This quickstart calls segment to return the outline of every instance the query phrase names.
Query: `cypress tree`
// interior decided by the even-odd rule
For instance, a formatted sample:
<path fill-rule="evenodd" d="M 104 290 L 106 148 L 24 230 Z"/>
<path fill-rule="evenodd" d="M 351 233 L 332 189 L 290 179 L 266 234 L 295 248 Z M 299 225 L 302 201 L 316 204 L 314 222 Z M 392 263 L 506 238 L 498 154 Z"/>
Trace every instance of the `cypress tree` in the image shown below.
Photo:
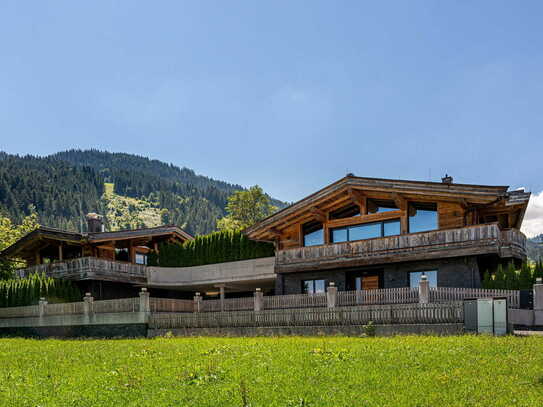
<path fill-rule="evenodd" d="M 514 263 L 511 261 L 508 265 L 505 275 L 505 288 L 509 290 L 515 290 L 519 289 L 519 286 L 518 277 Z"/>
<path fill-rule="evenodd" d="M 482 281 L 483 288 L 487 289 L 491 289 L 495 287 L 494 286 L 491 274 L 490 274 L 489 270 L 486 270 L 483 277 L 483 283 Z"/>
<path fill-rule="evenodd" d="M 532 288 L 532 270 L 530 266 L 526 261 L 522 265 L 519 275 L 519 289 L 523 290 L 527 290 Z"/>
<path fill-rule="evenodd" d="M 494 288 L 499 289 L 505 289 L 506 284 L 506 280 L 505 273 L 501 264 L 499 264 L 497 268 L 497 270 L 494 277 Z"/>

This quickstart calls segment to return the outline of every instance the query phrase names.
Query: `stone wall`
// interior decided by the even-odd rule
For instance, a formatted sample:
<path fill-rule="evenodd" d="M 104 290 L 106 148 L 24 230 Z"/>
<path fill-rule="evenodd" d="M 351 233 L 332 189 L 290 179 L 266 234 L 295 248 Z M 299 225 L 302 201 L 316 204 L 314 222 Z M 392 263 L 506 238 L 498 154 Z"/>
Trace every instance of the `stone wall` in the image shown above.
<path fill-rule="evenodd" d="M 409 287 L 409 273 L 416 271 L 438 270 L 438 287 L 481 288 L 481 279 L 476 256 L 426 261 L 408 262 L 383 265 L 379 267 L 367 267 L 314 271 L 278 274 L 275 291 L 277 295 L 292 294 L 298 294 L 302 292 L 302 280 L 325 279 L 327 284 L 333 281 L 340 291 L 346 290 L 347 273 L 352 271 L 381 270 L 382 288 L 392 288 Z"/>
<path fill-rule="evenodd" d="M 171 332 L 175 336 L 222 336 L 231 337 L 254 336 L 323 336 L 327 335 L 352 336 L 362 336 L 364 333 L 364 327 L 360 325 L 353 325 L 349 326 L 318 326 L 296 327 L 254 327 L 232 328 L 193 328 L 171 329 L 149 329 L 148 333 L 148 337 L 152 337 L 163 336 Z M 407 324 L 405 325 L 375 325 L 377 336 L 409 335 L 413 334 L 430 335 L 459 335 L 463 333 L 463 324 Z"/>

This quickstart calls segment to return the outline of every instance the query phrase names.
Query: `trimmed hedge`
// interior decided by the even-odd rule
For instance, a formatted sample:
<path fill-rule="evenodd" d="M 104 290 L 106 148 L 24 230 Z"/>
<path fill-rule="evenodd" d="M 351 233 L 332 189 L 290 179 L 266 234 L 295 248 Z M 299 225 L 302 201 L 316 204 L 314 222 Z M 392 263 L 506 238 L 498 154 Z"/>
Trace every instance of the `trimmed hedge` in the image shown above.
<path fill-rule="evenodd" d="M 148 260 L 148 265 L 159 265 L 163 267 L 186 267 L 235 261 L 274 256 L 274 245 L 270 243 L 252 241 L 239 231 L 222 231 L 201 236 L 197 236 L 194 240 L 186 241 L 182 245 L 176 244 L 161 244 L 159 247 L 159 254 L 151 253 Z"/>
<path fill-rule="evenodd" d="M 45 297 L 49 303 L 70 302 L 81 301 L 82 297 L 79 288 L 72 282 L 68 280 L 54 279 L 43 274 L 35 274 L 23 279 L 16 279 L 0 280 L 0 307 L 11 307 L 20 306 L 37 305 L 41 297 Z"/>

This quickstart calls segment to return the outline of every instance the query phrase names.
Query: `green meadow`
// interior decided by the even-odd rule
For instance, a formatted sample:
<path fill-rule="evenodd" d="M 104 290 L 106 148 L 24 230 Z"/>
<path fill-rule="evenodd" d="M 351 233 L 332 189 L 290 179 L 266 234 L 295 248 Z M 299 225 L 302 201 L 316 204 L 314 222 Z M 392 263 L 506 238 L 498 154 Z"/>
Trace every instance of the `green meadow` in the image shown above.
<path fill-rule="evenodd" d="M 543 337 L 512 337 L 464 336 L 452 337 L 406 336 L 389 338 L 323 337 L 237 338 L 173 338 L 118 340 L 56 340 L 0 339 L 0 406 L 122 406 L 289 406 L 543 406 Z"/>

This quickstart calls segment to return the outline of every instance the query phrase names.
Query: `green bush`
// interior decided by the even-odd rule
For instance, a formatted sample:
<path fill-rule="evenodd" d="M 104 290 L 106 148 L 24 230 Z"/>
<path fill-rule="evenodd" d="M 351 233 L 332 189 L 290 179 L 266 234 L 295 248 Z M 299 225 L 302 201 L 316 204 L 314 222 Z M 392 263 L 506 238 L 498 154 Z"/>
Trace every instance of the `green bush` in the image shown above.
<path fill-rule="evenodd" d="M 0 280 L 0 307 L 8 307 L 34 305 L 38 304 L 40 298 L 45 297 L 51 303 L 81 301 L 82 297 L 79 289 L 74 283 L 68 280 L 54 279 L 43 274 L 35 274 L 23 279 Z"/>
<path fill-rule="evenodd" d="M 161 244 L 157 253 L 151 253 L 148 259 L 148 265 L 159 265 L 163 267 L 185 267 L 219 263 L 274 256 L 274 245 L 270 243 L 252 241 L 239 231 L 221 231 L 197 237 L 182 244 Z"/>

